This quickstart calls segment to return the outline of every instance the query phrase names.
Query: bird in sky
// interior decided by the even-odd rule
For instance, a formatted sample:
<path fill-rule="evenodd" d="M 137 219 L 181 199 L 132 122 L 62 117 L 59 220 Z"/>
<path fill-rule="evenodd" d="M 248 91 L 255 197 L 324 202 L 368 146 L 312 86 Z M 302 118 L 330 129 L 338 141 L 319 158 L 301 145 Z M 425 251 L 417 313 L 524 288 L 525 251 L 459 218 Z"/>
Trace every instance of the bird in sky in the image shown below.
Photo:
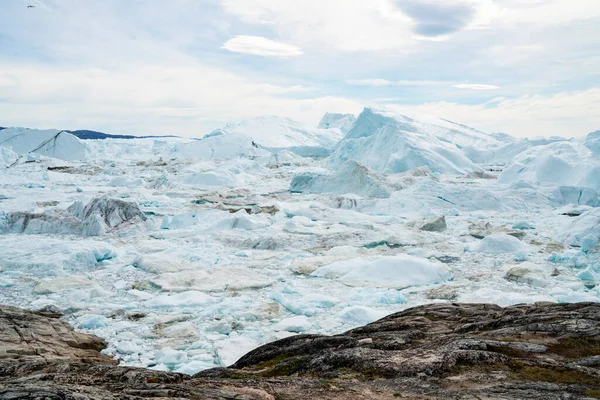
<path fill-rule="evenodd" d="M 28 5 L 27 8 L 35 8 L 35 6 L 33 5 Z"/>

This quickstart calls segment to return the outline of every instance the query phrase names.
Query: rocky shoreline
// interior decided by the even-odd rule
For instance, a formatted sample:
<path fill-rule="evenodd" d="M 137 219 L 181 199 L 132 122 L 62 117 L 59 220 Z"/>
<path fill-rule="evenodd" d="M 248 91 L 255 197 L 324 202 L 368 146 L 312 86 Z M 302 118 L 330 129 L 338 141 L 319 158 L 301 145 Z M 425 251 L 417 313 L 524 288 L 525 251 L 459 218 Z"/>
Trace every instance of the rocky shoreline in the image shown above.
<path fill-rule="evenodd" d="M 449 304 L 445 303 L 416 307 L 394 314 L 368 325 L 335 336 L 299 335 L 265 345 L 247 354 L 230 367 L 204 371 L 193 377 L 184 375 L 118 366 L 115 360 L 100 353 L 107 343 L 97 337 L 76 332 L 56 314 L 30 311 L 0 305 L 0 399 L 157 399 L 176 398 L 199 399 L 435 399 L 569 399 L 600 398 L 600 303 L 518 305 L 505 308 L 487 304 Z"/>

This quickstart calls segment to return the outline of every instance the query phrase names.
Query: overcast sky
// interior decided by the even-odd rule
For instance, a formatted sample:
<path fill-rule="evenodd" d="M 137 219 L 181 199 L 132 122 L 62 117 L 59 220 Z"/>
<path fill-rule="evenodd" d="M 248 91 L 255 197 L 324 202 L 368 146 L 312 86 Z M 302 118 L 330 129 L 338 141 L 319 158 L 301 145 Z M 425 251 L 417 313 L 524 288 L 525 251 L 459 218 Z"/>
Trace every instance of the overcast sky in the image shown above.
<path fill-rule="evenodd" d="M 287 116 L 314 127 L 326 111 L 358 114 L 365 105 L 380 105 L 432 114 L 490 132 L 503 132 L 518 136 L 581 136 L 600 128 L 600 0 L 45 0 L 0 0 L 0 126 L 99 130 L 112 133 L 202 135 L 228 121 L 263 115 Z"/>

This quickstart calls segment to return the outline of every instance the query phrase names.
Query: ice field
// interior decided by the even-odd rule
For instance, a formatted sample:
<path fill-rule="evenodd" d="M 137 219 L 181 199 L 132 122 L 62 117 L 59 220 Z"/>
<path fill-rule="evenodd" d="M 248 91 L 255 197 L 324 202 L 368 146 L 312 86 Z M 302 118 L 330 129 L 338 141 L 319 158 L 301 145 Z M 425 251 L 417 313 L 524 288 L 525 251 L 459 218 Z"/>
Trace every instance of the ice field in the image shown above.
<path fill-rule="evenodd" d="M 59 310 L 76 329 L 103 337 L 109 344 L 107 352 L 128 365 L 193 374 L 207 368 L 229 365 L 258 345 L 299 333 L 339 333 L 408 307 L 431 302 L 485 302 L 507 305 L 520 303 L 599 301 L 600 259 L 600 131 L 578 139 L 520 139 L 500 134 L 490 135 L 449 121 L 423 115 L 404 115 L 385 110 L 367 108 L 358 116 L 327 114 L 316 129 L 280 117 L 262 117 L 225 126 L 200 140 L 174 138 L 81 140 L 66 132 L 9 128 L 0 131 L 0 303 L 28 308 Z"/>

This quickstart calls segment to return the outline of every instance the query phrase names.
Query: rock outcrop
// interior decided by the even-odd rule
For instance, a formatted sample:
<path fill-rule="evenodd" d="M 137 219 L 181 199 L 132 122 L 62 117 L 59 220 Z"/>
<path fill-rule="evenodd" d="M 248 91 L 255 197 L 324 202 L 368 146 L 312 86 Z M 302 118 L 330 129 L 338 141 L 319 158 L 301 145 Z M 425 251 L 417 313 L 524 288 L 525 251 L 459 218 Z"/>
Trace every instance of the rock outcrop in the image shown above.
<path fill-rule="evenodd" d="M 506 308 L 483 304 L 450 304 L 446 303 L 417 307 L 389 316 L 369 325 L 336 336 L 298 335 L 263 346 L 247 354 L 231 367 L 204 371 L 194 377 L 111 365 L 112 360 L 97 353 L 103 341 L 79 334 L 55 317 L 0 306 L 0 399 L 48 398 L 52 399 L 167 398 L 226 399 L 475 399 L 567 399 L 600 398 L 600 303 L 520 305 Z"/>

